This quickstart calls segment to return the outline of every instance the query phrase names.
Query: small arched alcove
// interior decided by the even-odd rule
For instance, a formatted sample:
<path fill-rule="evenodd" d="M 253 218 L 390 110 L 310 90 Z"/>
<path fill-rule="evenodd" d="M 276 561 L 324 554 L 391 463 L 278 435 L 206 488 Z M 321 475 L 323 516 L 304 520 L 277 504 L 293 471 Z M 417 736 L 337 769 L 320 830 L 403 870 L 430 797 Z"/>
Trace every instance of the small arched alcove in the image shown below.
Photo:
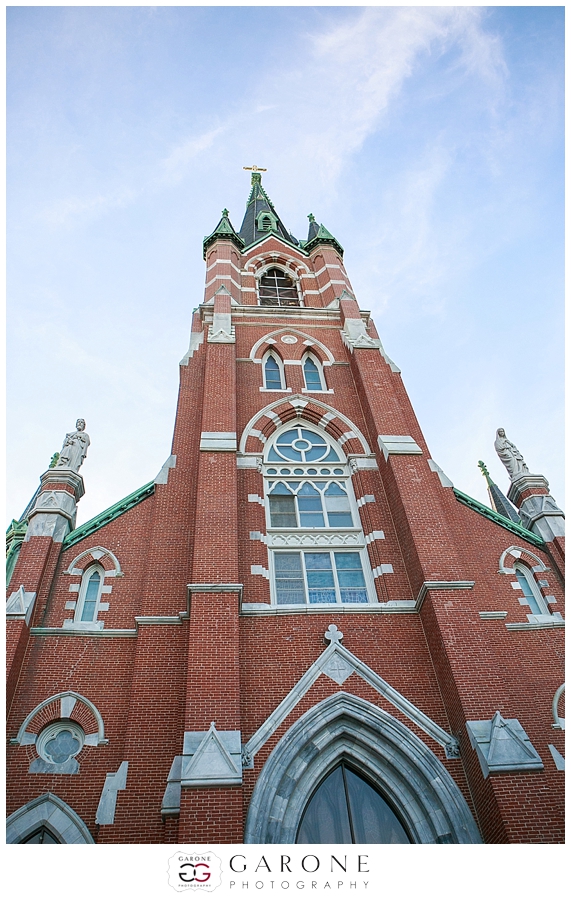
<path fill-rule="evenodd" d="M 362 699 L 344 692 L 339 692 L 319 703 L 303 715 L 280 740 L 261 771 L 250 803 L 245 832 L 245 843 L 276 844 L 295 843 L 304 813 L 317 786 L 342 763 L 374 787 L 397 815 L 412 843 L 480 843 L 481 839 L 472 815 L 458 787 L 441 762 L 416 735 L 391 715 Z"/>

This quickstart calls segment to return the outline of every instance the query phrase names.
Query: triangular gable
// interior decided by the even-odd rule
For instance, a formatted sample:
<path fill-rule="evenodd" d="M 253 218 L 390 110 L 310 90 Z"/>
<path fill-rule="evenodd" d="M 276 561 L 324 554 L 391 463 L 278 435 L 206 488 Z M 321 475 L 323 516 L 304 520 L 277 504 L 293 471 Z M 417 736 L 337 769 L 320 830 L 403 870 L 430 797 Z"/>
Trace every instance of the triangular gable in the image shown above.
<path fill-rule="evenodd" d="M 245 745 L 243 757 L 249 768 L 253 765 L 254 756 L 272 735 L 321 675 L 327 676 L 341 686 L 352 673 L 356 674 L 445 749 L 448 758 L 457 758 L 459 754 L 458 744 L 455 738 L 445 731 L 400 693 L 391 686 L 379 675 L 341 644 L 343 633 L 332 623 L 325 634 L 325 638 L 330 644 L 308 669 L 292 689 Z"/>
<path fill-rule="evenodd" d="M 201 786 L 206 786 L 210 784 L 241 784 L 241 766 L 240 759 L 241 749 L 239 732 L 218 732 L 213 721 L 207 733 L 185 732 L 185 741 L 181 782 L 184 787 Z"/>

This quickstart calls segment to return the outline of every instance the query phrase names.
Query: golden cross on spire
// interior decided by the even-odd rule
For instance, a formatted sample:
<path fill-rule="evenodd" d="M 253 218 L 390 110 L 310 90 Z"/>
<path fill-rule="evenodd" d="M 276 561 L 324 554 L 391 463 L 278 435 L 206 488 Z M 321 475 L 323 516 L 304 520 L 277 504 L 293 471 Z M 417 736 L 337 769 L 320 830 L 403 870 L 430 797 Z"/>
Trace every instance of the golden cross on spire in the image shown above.
<path fill-rule="evenodd" d="M 251 167 L 243 167 L 243 170 L 255 172 L 264 172 L 268 170 L 266 168 L 262 168 L 255 165 Z"/>

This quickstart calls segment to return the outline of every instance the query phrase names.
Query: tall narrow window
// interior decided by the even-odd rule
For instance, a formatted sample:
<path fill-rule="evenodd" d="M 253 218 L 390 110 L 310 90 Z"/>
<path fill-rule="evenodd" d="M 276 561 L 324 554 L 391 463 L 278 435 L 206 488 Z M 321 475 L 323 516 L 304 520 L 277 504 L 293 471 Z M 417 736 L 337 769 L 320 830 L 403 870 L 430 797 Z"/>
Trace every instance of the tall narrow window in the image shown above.
<path fill-rule="evenodd" d="M 84 574 L 81 587 L 76 613 L 76 620 L 83 623 L 94 622 L 97 618 L 97 609 L 103 583 L 103 578 L 101 570 L 97 567 L 89 570 Z"/>
<path fill-rule="evenodd" d="M 296 843 L 321 844 L 352 843 L 405 844 L 412 843 L 397 815 L 378 791 L 342 761 L 320 784 L 306 806 L 298 831 Z"/>
<path fill-rule="evenodd" d="M 266 359 L 264 365 L 264 380 L 266 389 L 271 390 L 282 390 L 284 387 L 282 377 L 282 372 L 280 367 L 274 356 L 270 354 Z"/>
<path fill-rule="evenodd" d="M 306 390 L 311 391 L 323 391 L 323 385 L 322 374 L 316 362 L 309 356 L 304 360 L 303 368 Z"/>
<path fill-rule="evenodd" d="M 516 578 L 524 595 L 525 602 L 530 608 L 531 615 L 549 615 L 550 613 L 545 602 L 542 597 L 531 572 L 527 568 L 520 564 L 516 564 L 515 569 Z"/>
<path fill-rule="evenodd" d="M 292 278 L 283 271 L 275 267 L 266 271 L 261 277 L 259 281 L 259 301 L 261 306 L 300 306 L 299 298 L 296 286 Z"/>

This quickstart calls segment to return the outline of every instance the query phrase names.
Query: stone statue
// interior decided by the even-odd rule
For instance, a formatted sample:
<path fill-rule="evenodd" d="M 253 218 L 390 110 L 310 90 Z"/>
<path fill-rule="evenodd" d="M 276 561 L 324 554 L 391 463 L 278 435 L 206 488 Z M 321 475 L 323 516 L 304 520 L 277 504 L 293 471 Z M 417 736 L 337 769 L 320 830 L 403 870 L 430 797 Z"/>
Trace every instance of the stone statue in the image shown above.
<path fill-rule="evenodd" d="M 506 468 L 513 482 L 520 474 L 530 472 L 521 454 L 515 445 L 507 439 L 504 428 L 499 428 L 497 431 L 494 446 L 499 457 Z"/>
<path fill-rule="evenodd" d="M 85 458 L 90 441 L 88 434 L 85 431 L 85 420 L 79 418 L 76 423 L 76 431 L 67 434 L 63 444 L 61 452 L 54 468 L 62 468 L 71 469 L 77 473 Z"/>

